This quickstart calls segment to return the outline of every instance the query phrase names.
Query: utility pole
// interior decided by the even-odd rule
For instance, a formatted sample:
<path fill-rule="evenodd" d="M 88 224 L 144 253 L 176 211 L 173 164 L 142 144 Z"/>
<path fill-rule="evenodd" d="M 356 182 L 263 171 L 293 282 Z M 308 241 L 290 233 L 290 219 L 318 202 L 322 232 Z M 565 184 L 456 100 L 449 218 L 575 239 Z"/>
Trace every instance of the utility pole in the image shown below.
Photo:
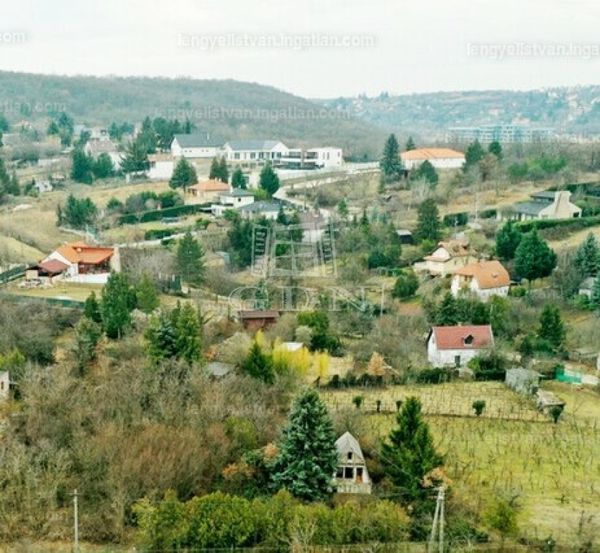
<path fill-rule="evenodd" d="M 74 550 L 73 548 L 74 553 L 79 553 L 79 539 L 78 516 L 78 494 L 77 489 L 74 489 L 73 496 L 74 520 Z"/>
<path fill-rule="evenodd" d="M 438 490 L 436 505 L 434 515 L 430 537 L 427 549 L 427 553 L 435 553 L 435 548 L 436 540 L 438 543 L 438 552 L 443 553 L 444 551 L 445 512 L 445 487 L 441 486 Z"/>

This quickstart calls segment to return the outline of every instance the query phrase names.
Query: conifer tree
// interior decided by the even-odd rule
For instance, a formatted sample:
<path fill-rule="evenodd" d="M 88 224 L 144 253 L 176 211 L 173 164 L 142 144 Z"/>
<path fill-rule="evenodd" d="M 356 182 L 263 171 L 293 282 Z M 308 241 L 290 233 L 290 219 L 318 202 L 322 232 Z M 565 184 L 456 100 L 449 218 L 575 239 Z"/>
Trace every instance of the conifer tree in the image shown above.
<path fill-rule="evenodd" d="M 93 162 L 92 158 L 84 153 L 82 149 L 76 148 L 72 154 L 72 160 L 71 177 L 74 181 L 87 184 L 91 184 L 93 180 L 92 170 L 93 166 Z"/>
<path fill-rule="evenodd" d="M 90 295 L 86 299 L 84 303 L 84 316 L 94 322 L 98 324 L 102 323 L 102 318 L 100 310 L 100 306 L 97 300 L 96 294 L 93 290 Z"/>
<path fill-rule="evenodd" d="M 220 172 L 219 178 L 222 182 L 227 183 L 229 182 L 229 171 L 225 157 L 224 156 L 220 158 L 219 167 L 219 174 Z"/>
<path fill-rule="evenodd" d="M 266 191 L 269 197 L 272 197 L 276 193 L 280 186 L 279 178 L 273 168 L 271 163 L 267 162 L 261 171 L 259 179 L 259 187 Z"/>
<path fill-rule="evenodd" d="M 600 246 L 594 234 L 590 232 L 586 238 L 577 250 L 574 261 L 575 264 L 580 271 L 583 278 L 594 276 L 600 273 Z"/>
<path fill-rule="evenodd" d="M 423 486 L 425 476 L 434 469 L 442 466 L 443 458 L 435 450 L 432 437 L 428 425 L 423 418 L 420 399 L 410 396 L 403 404 L 401 409 L 396 418 L 397 426 L 390 434 L 387 440 L 382 446 L 380 459 L 386 474 L 390 479 L 395 489 L 395 493 L 400 501 L 409 502 L 423 498 L 429 492 Z"/>
<path fill-rule="evenodd" d="M 502 160 L 503 154 L 502 147 L 499 141 L 495 140 L 491 142 L 490 143 L 488 147 L 488 152 L 494 155 L 498 160 Z"/>
<path fill-rule="evenodd" d="M 599 273 L 595 280 L 593 285 L 592 292 L 590 302 L 593 308 L 600 310 L 600 275 Z"/>
<path fill-rule="evenodd" d="M 117 339 L 122 337 L 124 332 L 131 324 L 131 312 L 130 301 L 131 289 L 128 278 L 122 273 L 111 272 L 107 282 L 102 291 L 100 304 L 100 308 L 102 319 L 102 325 L 107 336 L 112 339 Z"/>
<path fill-rule="evenodd" d="M 196 171 L 193 165 L 189 161 L 182 157 L 178 162 L 174 170 L 171 178 L 169 182 L 169 186 L 174 189 L 182 187 L 184 191 L 190 186 L 198 182 Z"/>
<path fill-rule="evenodd" d="M 557 257 L 555 253 L 534 229 L 532 232 L 526 234 L 521 240 L 515 252 L 515 269 L 518 275 L 528 280 L 531 286 L 531 281 L 549 276 L 557 265 Z"/>
<path fill-rule="evenodd" d="M 513 221 L 509 220 L 498 232 L 496 238 L 496 255 L 503 260 L 508 261 L 514 258 L 518 246 L 521 240 L 523 235 Z"/>
<path fill-rule="evenodd" d="M 566 331 L 561 316 L 559 308 L 555 305 L 547 304 L 544 308 L 540 316 L 540 324 L 538 332 L 538 336 L 542 339 L 550 343 L 555 349 L 560 350 L 564 344 L 566 336 Z"/>
<path fill-rule="evenodd" d="M 209 173 L 209 179 L 220 180 L 221 170 L 219 161 L 220 160 L 216 157 L 212 159 L 210 168 Z"/>
<path fill-rule="evenodd" d="M 428 182 L 432 189 L 436 187 L 439 179 L 439 177 L 434 166 L 426 159 L 415 171 L 413 174 L 413 179 L 423 179 Z"/>
<path fill-rule="evenodd" d="M 338 462 L 338 456 L 335 444 L 336 437 L 331 419 L 324 404 L 315 390 L 305 390 L 294 401 L 288 421 L 279 444 L 279 453 L 275 462 L 272 479 L 275 489 L 286 489 L 296 497 L 306 501 L 324 501 L 330 498 L 333 492 L 333 478 Z"/>
<path fill-rule="evenodd" d="M 416 235 L 419 240 L 428 240 L 436 243 L 440 238 L 441 233 L 440 228 L 439 212 L 436 204 L 434 200 L 430 198 L 421 203 L 418 209 L 418 222 L 416 231 Z"/>
<path fill-rule="evenodd" d="M 460 322 L 459 320 L 458 307 L 457 302 L 451 292 L 447 292 L 444 297 L 436 313 L 436 319 L 435 321 L 438 326 L 455 326 Z"/>
<path fill-rule="evenodd" d="M 148 149 L 150 147 L 144 139 L 144 137 L 141 133 L 137 138 L 130 143 L 125 150 L 125 154 L 121 163 L 121 168 L 124 173 L 134 173 L 146 171 L 149 169 Z"/>
<path fill-rule="evenodd" d="M 245 189 L 247 188 L 246 181 L 244 177 L 242 169 L 238 167 L 233 171 L 232 177 L 231 184 L 233 188 Z"/>
<path fill-rule="evenodd" d="M 202 246 L 192 235 L 189 230 L 179 241 L 176 256 L 176 266 L 178 273 L 185 282 L 192 284 L 199 285 L 203 282 L 205 274 L 204 253 Z"/>
<path fill-rule="evenodd" d="M 380 166 L 382 177 L 382 182 L 387 183 L 399 181 L 402 176 L 403 170 L 402 158 L 400 158 L 398 142 L 394 134 L 391 134 L 386 141 L 382 157 L 380 161 Z"/>
<path fill-rule="evenodd" d="M 178 358 L 183 359 L 190 365 L 198 361 L 202 358 L 202 324 L 197 312 L 191 304 L 185 303 L 178 311 L 178 315 L 175 324 L 175 330 L 176 340 L 175 345 Z"/>
<path fill-rule="evenodd" d="M 416 150 L 416 146 L 412 136 L 409 136 L 405 148 L 406 151 Z"/>
<path fill-rule="evenodd" d="M 144 273 L 136 287 L 136 295 L 137 301 L 136 301 L 138 309 L 147 314 L 152 313 L 160 304 L 155 284 L 151 277 L 146 273 Z"/>
<path fill-rule="evenodd" d="M 148 345 L 148 355 L 156 364 L 164 359 L 176 358 L 177 354 L 177 346 L 176 344 L 177 338 L 172 316 L 161 312 L 158 316 L 153 316 L 147 329 L 144 335 Z"/>
<path fill-rule="evenodd" d="M 465 154 L 465 161 L 464 168 L 465 170 L 478 163 L 484 158 L 485 152 L 478 140 L 476 140 L 469 145 Z"/>
<path fill-rule="evenodd" d="M 259 344 L 255 340 L 247 356 L 244 360 L 241 366 L 242 372 L 252 377 L 262 381 L 268 384 L 273 384 L 275 375 L 272 360 L 268 355 L 263 352 Z"/>

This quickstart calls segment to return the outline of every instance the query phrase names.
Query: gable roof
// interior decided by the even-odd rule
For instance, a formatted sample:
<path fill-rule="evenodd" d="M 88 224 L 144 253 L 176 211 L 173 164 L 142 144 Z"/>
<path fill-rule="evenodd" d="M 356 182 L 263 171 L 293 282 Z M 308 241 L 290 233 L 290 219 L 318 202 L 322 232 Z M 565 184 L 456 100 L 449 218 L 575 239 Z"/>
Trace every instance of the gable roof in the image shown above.
<path fill-rule="evenodd" d="M 240 208 L 241 211 L 250 212 L 272 212 L 279 211 L 283 206 L 282 202 L 263 200 L 244 206 Z"/>
<path fill-rule="evenodd" d="M 444 159 L 464 159 L 464 153 L 448 148 L 422 148 L 406 151 L 401 153 L 402 160 L 413 161 Z"/>
<path fill-rule="evenodd" d="M 258 150 L 271 150 L 281 142 L 277 140 L 233 140 L 226 143 L 231 149 L 235 151 Z"/>
<path fill-rule="evenodd" d="M 445 261 L 457 257 L 465 257 L 470 254 L 469 243 L 457 240 L 451 240 L 444 242 L 439 242 L 435 251 L 431 255 L 423 257 L 425 260 L 438 261 Z M 441 247 L 449 254 L 449 258 L 439 257 L 434 255 Z"/>
<path fill-rule="evenodd" d="M 527 215 L 538 215 L 540 212 L 548 207 L 547 203 L 532 201 L 527 202 L 521 202 L 513 205 L 513 209 L 515 212 Z"/>
<path fill-rule="evenodd" d="M 335 444 L 340 461 L 345 462 L 347 461 L 347 452 L 353 452 L 353 461 L 364 462 L 364 457 L 360 445 L 354 436 L 348 432 L 346 432 L 336 440 Z"/>
<path fill-rule="evenodd" d="M 232 197 L 254 197 L 253 193 L 247 190 L 238 188 L 232 188 L 227 194 L 223 194 Z"/>
<path fill-rule="evenodd" d="M 229 192 L 230 188 L 229 184 L 228 184 L 216 179 L 209 179 L 188 187 L 188 190 L 196 190 L 200 192 Z"/>
<path fill-rule="evenodd" d="M 78 241 L 73 243 L 64 245 L 57 248 L 56 252 L 66 259 L 71 263 L 81 263 L 91 265 L 97 265 L 106 261 L 112 257 L 114 253 L 114 249 L 112 248 L 91 246 L 81 241 Z"/>
<path fill-rule="evenodd" d="M 510 286 L 510 276 L 508 272 L 500 262 L 495 260 L 472 263 L 456 270 L 454 274 L 466 277 L 471 277 L 476 279 L 480 289 L 489 289 Z"/>
<path fill-rule="evenodd" d="M 192 134 L 175 134 L 173 140 L 177 140 L 177 143 L 183 148 L 206 147 L 220 147 L 223 145 L 224 141 L 218 138 L 210 136 L 210 133 L 194 133 Z"/>
<path fill-rule="evenodd" d="M 465 326 L 434 326 L 429 335 L 434 334 L 436 345 L 438 350 L 448 350 L 463 349 L 467 350 L 492 348 L 494 344 L 494 339 L 492 329 L 490 325 L 467 325 Z"/>
<path fill-rule="evenodd" d="M 52 259 L 42 262 L 37 265 L 37 268 L 48 274 L 53 275 L 59 274 L 68 269 L 68 265 L 67 265 L 60 261 L 55 259 Z"/>

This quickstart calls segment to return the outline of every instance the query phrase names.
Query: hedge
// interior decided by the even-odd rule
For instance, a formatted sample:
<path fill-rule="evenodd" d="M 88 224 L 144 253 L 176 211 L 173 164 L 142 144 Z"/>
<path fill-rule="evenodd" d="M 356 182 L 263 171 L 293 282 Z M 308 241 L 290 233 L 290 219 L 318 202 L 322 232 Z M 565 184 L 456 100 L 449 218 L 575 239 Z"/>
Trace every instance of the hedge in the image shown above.
<path fill-rule="evenodd" d="M 148 211 L 141 214 L 127 214 L 120 217 L 118 221 L 120 225 L 129 224 L 134 224 L 138 222 L 148 222 L 160 220 L 164 218 L 173 217 L 185 216 L 198 213 L 209 207 L 212 204 L 197 204 L 176 206 L 169 208 L 158 210 Z"/>
<path fill-rule="evenodd" d="M 444 226 L 450 227 L 459 226 L 463 226 L 467 224 L 469 219 L 469 215 L 465 211 L 460 213 L 448 214 L 443 217 L 443 222 Z"/>
<path fill-rule="evenodd" d="M 571 231 L 575 231 L 582 230 L 589 227 L 600 225 L 600 216 L 593 216 L 591 217 L 585 217 L 569 219 L 544 219 L 518 222 L 517 225 L 522 232 L 529 232 L 535 229 L 540 230 L 555 228 L 557 227 L 566 228 Z"/>

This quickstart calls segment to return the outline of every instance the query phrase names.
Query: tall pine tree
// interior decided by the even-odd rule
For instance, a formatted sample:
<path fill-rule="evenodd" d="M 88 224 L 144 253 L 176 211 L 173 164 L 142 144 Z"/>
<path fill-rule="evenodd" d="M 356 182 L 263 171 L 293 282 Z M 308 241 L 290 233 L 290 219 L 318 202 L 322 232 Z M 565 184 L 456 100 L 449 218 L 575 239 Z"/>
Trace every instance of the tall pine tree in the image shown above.
<path fill-rule="evenodd" d="M 557 265 L 557 257 L 555 253 L 535 230 L 523 236 L 515 253 L 515 270 L 519 276 L 528 280 L 531 286 L 532 281 L 549 276 Z"/>
<path fill-rule="evenodd" d="M 585 278 L 596 275 L 600 273 L 600 246 L 594 234 L 590 232 L 584 241 L 577 250 L 574 261 L 576 266 L 581 272 L 581 276 Z"/>
<path fill-rule="evenodd" d="M 259 179 L 259 187 L 265 190 L 269 197 L 271 197 L 276 193 L 280 186 L 279 178 L 273 168 L 271 163 L 267 162 L 261 171 Z"/>
<path fill-rule="evenodd" d="M 192 235 L 189 230 L 179 241 L 176 254 L 176 266 L 178 273 L 184 281 L 191 284 L 200 285 L 204 280 L 205 273 L 204 252 L 201 244 Z"/>
<path fill-rule="evenodd" d="M 522 238 L 522 234 L 518 228 L 510 219 L 498 232 L 496 236 L 496 255 L 501 259 L 507 261 L 512 260 L 514 257 L 518 246 Z"/>
<path fill-rule="evenodd" d="M 295 400 L 286 426 L 279 444 L 279 453 L 275 462 L 272 479 L 276 489 L 286 489 L 296 497 L 306 501 L 324 501 L 330 498 L 333 492 L 333 477 L 338 464 L 338 455 L 335 445 L 336 437 L 331 419 L 324 404 L 315 390 L 310 389 L 301 393 Z"/>
<path fill-rule="evenodd" d="M 418 222 L 416 232 L 416 237 L 422 241 L 426 240 L 436 242 L 440 239 L 441 234 L 440 227 L 439 212 L 436 204 L 434 200 L 430 198 L 421 203 L 418 209 Z"/>
<path fill-rule="evenodd" d="M 100 304 L 100 308 L 102 319 L 102 326 L 107 336 L 112 339 L 117 339 L 122 337 L 125 331 L 131 324 L 131 307 L 130 303 L 131 289 L 129 282 L 125 274 L 121 273 L 112 272 L 109 277 L 107 282 L 102 291 Z"/>
<path fill-rule="evenodd" d="M 382 157 L 380 161 L 380 166 L 382 177 L 382 181 L 386 183 L 395 182 L 401 179 L 403 172 L 403 165 L 399 153 L 399 147 L 398 142 L 394 134 L 391 134 L 386 141 Z"/>

